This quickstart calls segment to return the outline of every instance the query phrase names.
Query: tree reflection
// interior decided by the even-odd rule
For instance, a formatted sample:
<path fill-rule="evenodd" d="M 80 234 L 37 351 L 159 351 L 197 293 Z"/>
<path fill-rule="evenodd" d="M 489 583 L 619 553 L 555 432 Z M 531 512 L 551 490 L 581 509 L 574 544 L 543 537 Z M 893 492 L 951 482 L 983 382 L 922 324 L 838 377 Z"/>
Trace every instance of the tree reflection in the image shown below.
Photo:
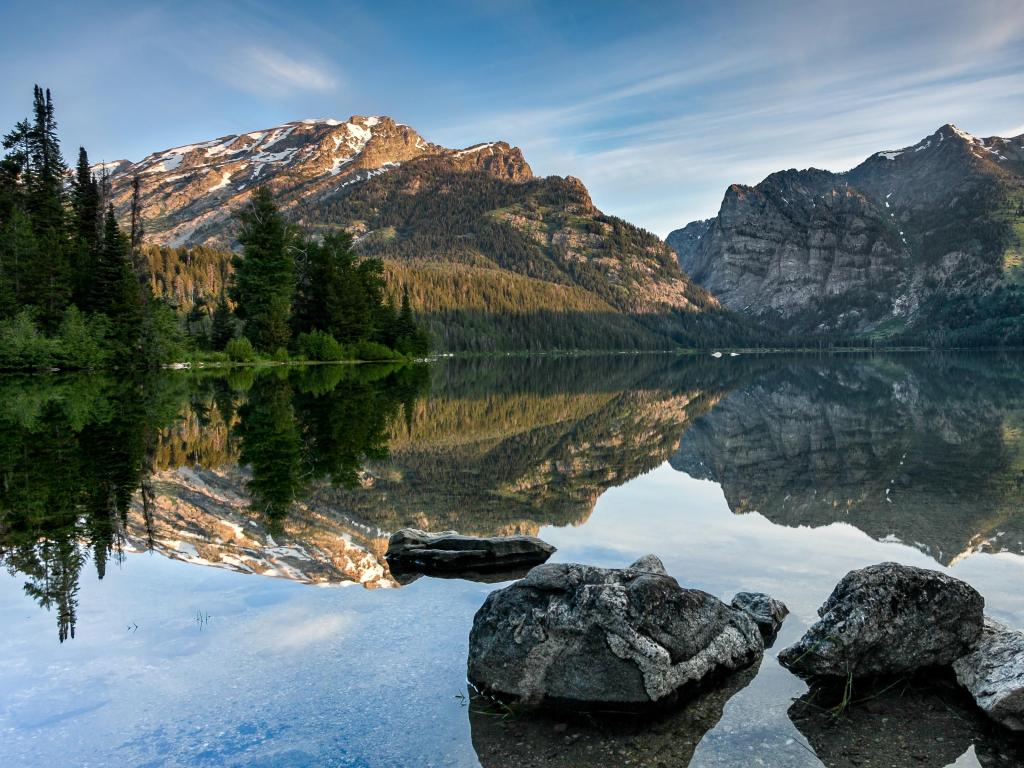
<path fill-rule="evenodd" d="M 200 465 L 209 468 L 238 462 L 249 466 L 248 488 L 254 509 L 265 515 L 271 527 L 279 529 L 292 506 L 314 480 L 325 479 L 342 484 L 356 484 L 363 461 L 386 456 L 389 430 L 424 389 L 428 380 L 425 366 L 389 368 L 322 366 L 307 369 L 233 370 L 226 376 L 167 374 L 120 381 L 98 376 L 8 377 L 0 380 L 0 560 L 10 573 L 25 578 L 24 591 L 43 608 L 56 614 L 60 642 L 75 636 L 80 573 L 90 559 L 100 579 L 125 554 L 127 517 L 134 504 L 144 522 L 148 547 L 153 547 L 154 472 L 174 467 Z"/>

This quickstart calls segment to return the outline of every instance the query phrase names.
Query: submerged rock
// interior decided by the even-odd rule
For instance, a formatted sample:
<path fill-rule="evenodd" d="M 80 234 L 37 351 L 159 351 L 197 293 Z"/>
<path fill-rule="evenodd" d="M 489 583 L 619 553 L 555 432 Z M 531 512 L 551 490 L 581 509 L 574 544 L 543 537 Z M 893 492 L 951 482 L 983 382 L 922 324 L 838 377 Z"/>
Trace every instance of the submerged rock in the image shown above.
<path fill-rule="evenodd" d="M 613 766 L 688 766 L 704 736 L 720 722 L 726 704 L 756 677 L 758 665 L 754 664 L 728 676 L 713 687 L 701 691 L 683 707 L 641 716 L 625 716 L 620 713 L 515 712 L 513 717 L 500 704 L 470 692 L 468 711 L 474 749 L 482 768 L 609 768 Z M 758 756 L 766 757 L 763 749 Z"/>
<path fill-rule="evenodd" d="M 640 709 L 672 702 L 714 676 L 742 669 L 763 655 L 763 640 L 752 618 L 702 591 L 681 588 L 656 557 L 650 554 L 624 569 L 607 569 L 577 564 L 547 564 L 534 568 L 523 580 L 491 593 L 474 618 L 469 644 L 468 679 L 478 689 L 505 698 L 513 698 L 530 704 L 581 709 Z"/>
<path fill-rule="evenodd" d="M 461 535 L 454 531 L 432 533 L 410 528 L 398 530 L 390 538 L 385 558 L 398 570 L 406 573 L 414 571 L 423 573 L 469 571 L 484 572 L 488 570 L 507 571 L 543 563 L 556 551 L 554 547 L 535 537 L 522 535 L 487 537 L 476 537 Z"/>
<path fill-rule="evenodd" d="M 847 690 L 844 681 L 818 681 L 788 709 L 788 715 L 821 762 L 830 768 L 865 768 L 872 765 L 890 768 L 944 768 L 955 765 L 1001 768 L 1024 765 L 1024 745 L 981 715 L 947 669 L 937 674 L 929 673 L 928 679 L 910 678 L 897 685 L 885 680 L 873 681 L 869 684 L 854 683 L 852 691 Z"/>
<path fill-rule="evenodd" d="M 786 605 L 782 602 L 762 593 L 740 592 L 735 595 L 730 603 L 733 608 L 747 613 L 759 628 L 767 646 L 772 644 L 783 622 L 789 611 Z"/>
<path fill-rule="evenodd" d="M 1024 731 L 1024 632 L 1011 629 L 997 621 L 986 617 L 983 632 L 980 639 L 970 652 L 954 662 L 953 666 L 958 682 L 968 690 L 980 708 L 992 719 L 1005 727 L 1015 731 Z"/>
<path fill-rule="evenodd" d="M 778 658 L 782 664 L 796 673 L 809 676 L 888 675 L 908 673 L 924 668 L 949 665 L 972 647 L 982 632 L 984 598 L 966 583 L 941 573 L 895 563 L 884 563 L 849 572 L 840 582 L 818 612 L 820 618 L 797 643 L 781 652 Z"/>

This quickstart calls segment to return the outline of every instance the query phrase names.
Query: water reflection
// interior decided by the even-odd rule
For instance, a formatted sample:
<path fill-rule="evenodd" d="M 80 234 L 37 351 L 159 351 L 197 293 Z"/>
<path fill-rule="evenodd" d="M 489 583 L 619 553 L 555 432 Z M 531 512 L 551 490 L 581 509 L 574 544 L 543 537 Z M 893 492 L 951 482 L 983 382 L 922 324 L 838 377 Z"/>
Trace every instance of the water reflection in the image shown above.
<path fill-rule="evenodd" d="M 88 560 L 100 576 L 127 551 L 153 550 L 179 560 L 313 583 L 353 583 L 387 588 L 416 579 L 414 574 L 392 574 L 383 557 L 391 531 L 408 526 L 473 534 L 538 533 L 542 525 L 577 526 L 586 523 L 600 495 L 663 464 L 720 484 L 734 513 L 758 512 L 774 523 L 791 527 L 850 523 L 880 541 L 904 541 L 945 565 L 978 550 L 1024 553 L 1024 372 L 1018 359 L 977 356 L 905 356 L 831 358 L 619 356 L 608 358 L 471 359 L 434 366 L 323 366 L 152 376 L 132 382 L 93 376 L 0 379 L 0 558 L 9 571 L 24 577 L 26 593 L 57 617 L 59 639 L 74 637 L 79 573 Z"/>
<path fill-rule="evenodd" d="M 755 678 L 758 664 L 730 676 L 714 687 L 699 694 L 684 707 L 660 715 L 640 718 L 621 715 L 568 715 L 558 716 L 502 710 L 481 697 L 471 695 L 467 704 L 474 748 L 482 768 L 495 768 L 513 765 L 521 767 L 582 768 L 613 766 L 670 766 L 684 768 L 689 765 L 702 738 L 718 724 L 728 701 Z"/>
<path fill-rule="evenodd" d="M 950 679 L 940 676 L 931 679 L 878 683 L 874 688 L 861 691 L 855 698 L 852 706 L 842 711 L 843 689 L 815 687 L 793 702 L 787 714 L 825 765 L 846 768 L 879 764 L 895 768 L 946 768 L 967 755 L 975 759 L 968 764 L 990 768 L 1024 765 L 1024 746 L 991 723 L 977 710 L 969 696 Z"/>
<path fill-rule="evenodd" d="M 749 765 L 795 766 L 924 764 L 1016 765 L 1019 755 L 958 701 L 929 695 L 869 701 L 840 721 L 817 717 L 822 701 L 767 653 L 758 674 L 647 726 L 487 716 L 452 699 L 465 685 L 466 637 L 490 584 L 428 578 L 391 591 L 308 589 L 302 584 L 398 586 L 383 557 L 390 532 L 407 525 L 482 534 L 537 533 L 560 548 L 555 558 L 615 567 L 656 551 L 684 584 L 727 597 L 744 588 L 774 593 L 792 608 L 777 648 L 795 641 L 839 576 L 881 558 L 950 569 L 982 590 L 991 613 L 1019 627 L 1024 451 L 1024 368 L 1017 359 L 992 357 L 696 358 L 645 355 L 585 358 L 468 359 L 418 367 L 331 367 L 172 373 L 126 382 L 93 377 L 0 378 L 0 559 L 11 575 L 0 580 L 4 690 L 12 692 L 0 718 L 7 761 L 27 765 L 78 763 L 237 765 L 275 764 L 528 765 L 547 755 L 554 764 Z M 912 731 L 920 722 L 944 738 L 930 749 Z M 214 618 L 205 628 L 193 620 L 199 610 Z M 147 549 L 161 556 L 127 557 Z"/>
<path fill-rule="evenodd" d="M 754 382 L 730 393 L 705 417 L 684 434 L 670 464 L 678 470 L 719 483 L 735 513 L 758 512 L 779 525 L 816 527 L 836 522 L 849 523 L 878 540 L 912 545 L 944 565 L 976 551 L 1024 553 L 1024 374 L 1019 359 L 979 356 L 915 357 L 837 360 L 817 363 L 796 362 L 771 369 Z"/>

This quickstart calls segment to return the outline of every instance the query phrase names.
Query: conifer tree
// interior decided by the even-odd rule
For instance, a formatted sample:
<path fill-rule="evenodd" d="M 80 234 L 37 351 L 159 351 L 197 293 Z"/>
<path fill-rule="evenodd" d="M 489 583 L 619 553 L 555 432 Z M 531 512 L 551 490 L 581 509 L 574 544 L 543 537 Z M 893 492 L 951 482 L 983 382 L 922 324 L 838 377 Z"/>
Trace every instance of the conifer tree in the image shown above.
<path fill-rule="evenodd" d="M 233 260 L 234 271 L 230 294 L 236 305 L 236 315 L 245 322 L 244 333 L 258 350 L 271 353 L 282 347 L 287 347 L 291 334 L 289 324 L 296 281 L 294 260 L 289 248 L 293 235 L 273 200 L 268 187 L 255 190 L 249 204 L 241 214 L 242 228 L 238 238 L 244 251 Z"/>
<path fill-rule="evenodd" d="M 90 295 L 90 285 L 102 237 L 100 226 L 99 191 L 98 184 L 91 170 L 86 149 L 80 147 L 71 193 L 71 200 L 73 220 L 72 228 L 75 241 L 72 251 L 73 290 L 72 297 L 75 304 L 83 310 L 91 310 Z"/>
<path fill-rule="evenodd" d="M 216 351 L 223 351 L 235 334 L 235 321 L 228 303 L 226 293 L 222 290 L 212 316 L 212 321 L 210 335 L 210 341 L 212 348 Z"/>
<path fill-rule="evenodd" d="M 37 84 L 34 91 L 33 118 L 25 142 L 27 150 L 26 207 L 36 239 L 36 255 L 26 267 L 22 303 L 36 306 L 40 322 L 47 331 L 56 327 L 71 296 L 71 275 L 67 234 L 65 225 L 63 185 L 65 170 L 56 133 L 53 102 L 49 90 L 43 91 Z"/>
<path fill-rule="evenodd" d="M 98 253 L 92 280 L 90 303 L 95 311 L 103 312 L 111 319 L 113 339 L 119 344 L 122 353 L 133 355 L 137 353 L 142 319 L 141 297 L 136 279 L 130 264 L 129 245 L 127 239 L 118 226 L 112 206 L 108 204 L 104 225 L 103 243 Z"/>

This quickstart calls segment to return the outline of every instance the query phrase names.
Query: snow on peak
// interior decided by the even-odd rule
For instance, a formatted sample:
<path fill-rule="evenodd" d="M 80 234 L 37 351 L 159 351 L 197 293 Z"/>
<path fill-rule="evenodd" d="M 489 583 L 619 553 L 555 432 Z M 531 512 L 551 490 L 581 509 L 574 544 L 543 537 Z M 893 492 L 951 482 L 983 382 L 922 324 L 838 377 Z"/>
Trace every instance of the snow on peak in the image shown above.
<path fill-rule="evenodd" d="M 478 153 L 478 152 L 492 148 L 497 142 L 491 142 L 472 146 L 463 150 L 458 151 L 453 155 L 456 157 L 461 157 L 467 155 Z"/>

